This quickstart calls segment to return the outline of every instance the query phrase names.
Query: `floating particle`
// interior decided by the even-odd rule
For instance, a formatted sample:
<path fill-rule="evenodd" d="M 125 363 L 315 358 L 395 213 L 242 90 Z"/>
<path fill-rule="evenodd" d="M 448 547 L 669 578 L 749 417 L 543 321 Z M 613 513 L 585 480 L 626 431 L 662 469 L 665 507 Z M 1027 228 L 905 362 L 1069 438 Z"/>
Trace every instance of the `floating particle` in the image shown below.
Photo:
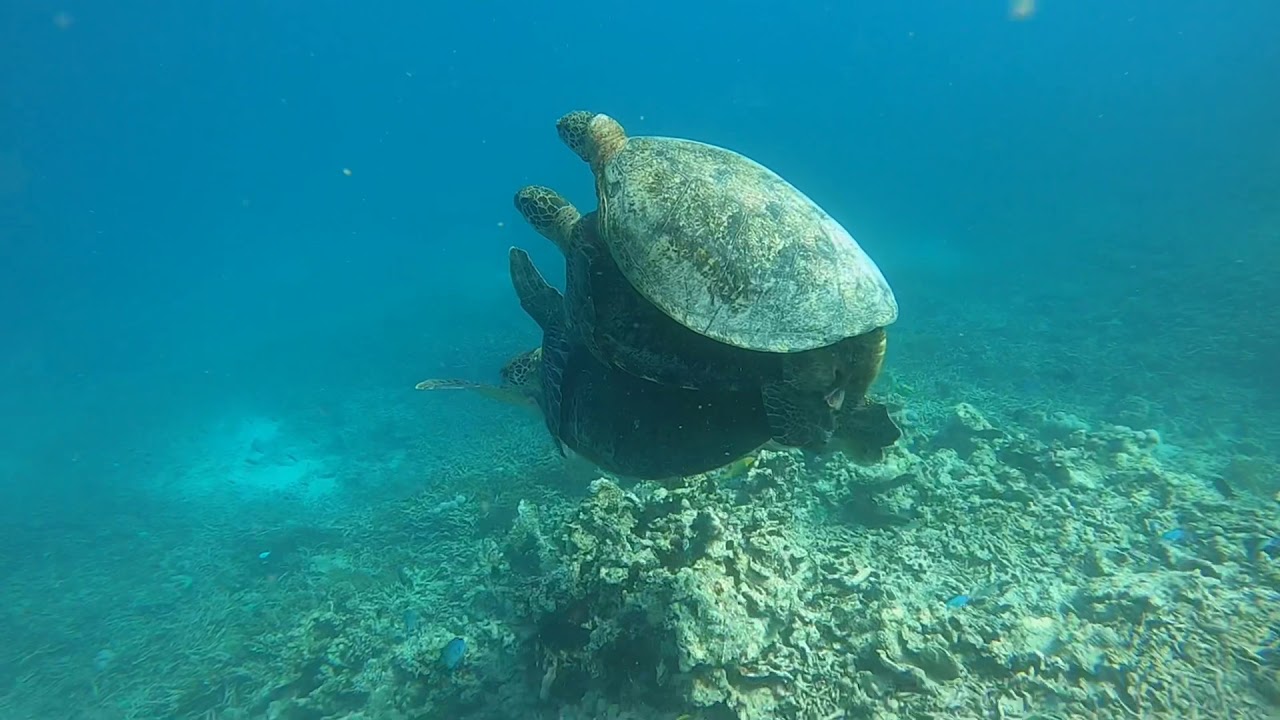
<path fill-rule="evenodd" d="M 1030 19 L 1035 15 L 1037 8 L 1037 4 L 1036 0 L 1011 0 L 1009 7 L 1009 18 L 1015 21 L 1025 21 Z"/>
<path fill-rule="evenodd" d="M 116 656 L 112 650 L 108 649 L 102 649 L 94 656 L 93 664 L 95 671 L 100 673 L 108 670 L 111 666 Z"/>

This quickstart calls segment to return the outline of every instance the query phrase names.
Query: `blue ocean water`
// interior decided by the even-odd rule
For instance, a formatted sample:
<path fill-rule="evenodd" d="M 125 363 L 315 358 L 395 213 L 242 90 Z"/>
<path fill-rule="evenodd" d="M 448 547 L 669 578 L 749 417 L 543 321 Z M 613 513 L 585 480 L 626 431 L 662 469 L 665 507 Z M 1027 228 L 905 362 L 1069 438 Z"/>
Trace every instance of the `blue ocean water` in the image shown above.
<path fill-rule="evenodd" d="M 441 689 L 507 673 L 549 717 L 648 717 L 615 691 L 602 711 L 546 688 L 567 687 L 571 663 L 544 647 L 490 669 L 497 637 L 476 637 L 477 627 L 507 622 L 499 592 L 457 547 L 495 556 L 522 508 L 586 493 L 586 482 L 569 481 L 536 416 L 470 393 L 415 394 L 414 383 L 432 377 L 495 383 L 500 365 L 541 338 L 515 301 L 507 274 L 506 248 L 525 246 L 555 284 L 564 281 L 559 252 L 524 226 L 510 199 L 522 184 L 552 185 L 584 209 L 596 205 L 589 170 L 556 139 L 555 119 L 574 108 L 610 113 L 633 134 L 695 138 L 743 152 L 785 176 L 848 227 L 891 281 L 901 306 L 880 388 L 899 397 L 915 452 L 955 403 L 974 403 L 996 424 L 1028 422 L 1027 412 L 1070 413 L 1092 428 L 1111 423 L 1162 433 L 1161 461 L 1190 477 L 1227 482 L 1236 501 L 1272 523 L 1280 468 L 1280 281 L 1280 50 L 1273 37 L 1280 6 L 1259 0 L 1224 3 L 1035 0 L 958 3 L 454 3 L 59 3 L 25 0 L 0 7 L 0 596 L 0 709 L 5 717 L 416 717 L 504 715 L 500 709 Z M 295 643 L 300 626 L 341 635 L 342 608 L 317 616 L 316 585 L 347 586 L 368 604 L 398 588 L 453 587 L 453 612 L 433 616 L 429 601 L 387 602 L 388 654 L 422 642 L 420 676 L 411 661 L 309 706 L 284 707 L 321 673 Z M 455 678 L 431 674 L 452 637 L 465 637 L 468 658 Z M 413 688 L 425 681 L 443 695 L 415 689 L 392 702 L 367 686 Z M 1259 679 L 1249 689 L 1260 706 L 1280 695 Z M 409 640 L 402 629 L 409 609 L 421 615 Z M 1265 567 L 1254 586 L 1279 590 Z M 388 506 L 406 523 L 386 530 Z M 162 689 L 136 678 L 166 676 Z"/>

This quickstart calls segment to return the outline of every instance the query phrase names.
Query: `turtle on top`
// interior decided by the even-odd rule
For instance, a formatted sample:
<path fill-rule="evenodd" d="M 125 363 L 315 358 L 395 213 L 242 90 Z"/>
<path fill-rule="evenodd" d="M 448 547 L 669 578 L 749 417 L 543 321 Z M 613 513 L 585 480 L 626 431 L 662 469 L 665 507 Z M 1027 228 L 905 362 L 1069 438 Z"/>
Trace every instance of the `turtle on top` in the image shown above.
<path fill-rule="evenodd" d="M 885 407 L 865 395 L 882 366 L 886 347 L 885 327 L 897 319 L 897 303 L 881 272 L 843 228 L 811 200 L 772 171 L 732 151 L 682 138 L 630 137 L 610 117 L 577 110 L 556 123 L 561 140 L 592 167 L 599 209 L 584 215 L 549 187 L 527 186 L 516 193 L 515 205 L 530 226 L 561 249 L 567 267 L 564 296 L 548 284 L 523 251 L 513 247 L 509 260 L 512 280 L 523 309 L 543 328 L 542 347 L 508 362 L 501 387 L 453 380 L 420 382 L 419 389 L 471 388 L 507 399 L 535 400 L 555 441 L 620 474 L 653 477 L 700 472 L 729 463 L 769 442 L 821 452 L 843 450 L 861 461 L 876 461 L 901 435 Z"/>

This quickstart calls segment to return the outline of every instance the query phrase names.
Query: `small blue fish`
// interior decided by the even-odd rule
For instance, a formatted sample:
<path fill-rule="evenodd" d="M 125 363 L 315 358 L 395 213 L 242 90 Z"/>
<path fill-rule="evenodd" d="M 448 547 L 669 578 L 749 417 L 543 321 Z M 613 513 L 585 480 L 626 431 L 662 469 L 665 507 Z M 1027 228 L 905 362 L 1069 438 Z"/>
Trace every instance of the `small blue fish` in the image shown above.
<path fill-rule="evenodd" d="M 970 596 L 966 594 L 961 594 L 952 597 L 945 602 L 945 604 L 948 608 L 957 609 L 965 607 L 971 600 Z"/>
<path fill-rule="evenodd" d="M 419 623 L 419 616 L 416 610 L 410 609 L 403 612 L 403 624 L 406 635 L 411 635 L 417 630 Z"/>
<path fill-rule="evenodd" d="M 454 637 L 444 648 L 441 653 L 441 661 L 445 668 L 451 671 L 457 668 L 463 660 L 467 651 L 467 645 L 465 640 L 460 637 Z"/>
<path fill-rule="evenodd" d="M 1277 554 L 1280 554 L 1280 537 L 1271 537 L 1264 542 L 1259 549 L 1264 553 L 1270 557 L 1276 557 Z"/>
<path fill-rule="evenodd" d="M 1164 541 L 1172 543 L 1179 543 L 1190 539 L 1190 534 L 1185 530 L 1181 528 L 1174 528 L 1163 533 L 1161 537 Z"/>

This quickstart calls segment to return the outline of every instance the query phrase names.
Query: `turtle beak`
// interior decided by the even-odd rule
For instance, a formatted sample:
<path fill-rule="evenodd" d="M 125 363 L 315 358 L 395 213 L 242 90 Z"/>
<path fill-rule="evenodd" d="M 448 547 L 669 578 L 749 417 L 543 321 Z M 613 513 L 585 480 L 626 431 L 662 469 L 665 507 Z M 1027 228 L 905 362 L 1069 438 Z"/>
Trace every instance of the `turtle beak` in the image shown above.
<path fill-rule="evenodd" d="M 846 393 L 844 387 L 839 387 L 832 391 L 827 393 L 824 398 L 829 407 L 835 410 L 839 410 L 845 399 Z"/>

